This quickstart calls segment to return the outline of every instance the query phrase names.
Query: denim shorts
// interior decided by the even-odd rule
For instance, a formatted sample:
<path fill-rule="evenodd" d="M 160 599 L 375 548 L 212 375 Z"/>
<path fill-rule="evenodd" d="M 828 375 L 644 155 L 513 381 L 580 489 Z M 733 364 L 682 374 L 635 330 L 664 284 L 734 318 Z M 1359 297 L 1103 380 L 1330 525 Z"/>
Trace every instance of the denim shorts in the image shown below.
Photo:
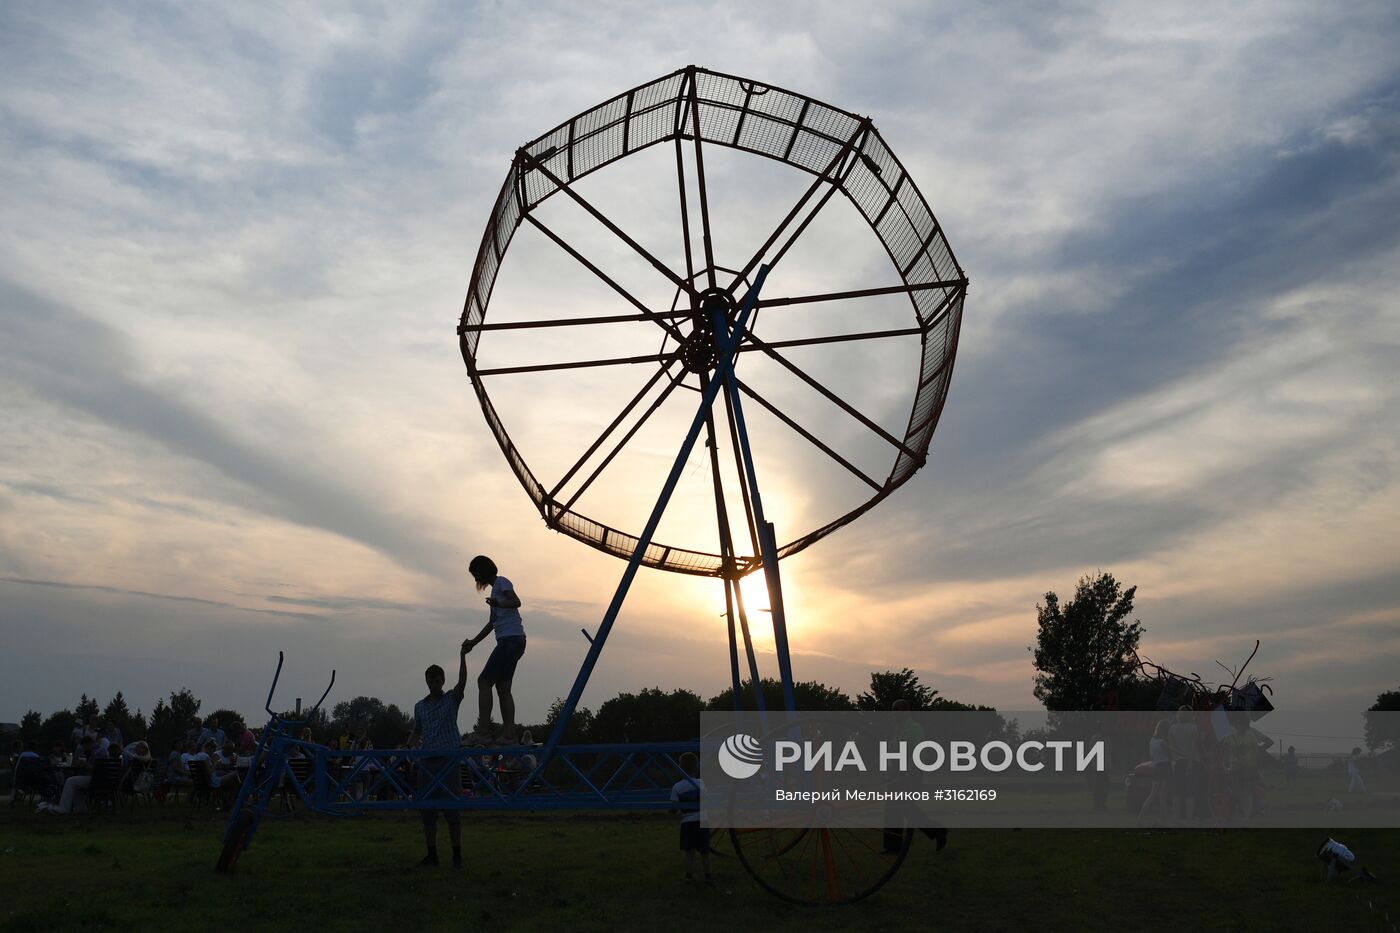
<path fill-rule="evenodd" d="M 499 637 L 492 652 L 478 677 L 479 683 L 492 684 L 512 681 L 518 661 L 526 650 L 526 636 Z"/>

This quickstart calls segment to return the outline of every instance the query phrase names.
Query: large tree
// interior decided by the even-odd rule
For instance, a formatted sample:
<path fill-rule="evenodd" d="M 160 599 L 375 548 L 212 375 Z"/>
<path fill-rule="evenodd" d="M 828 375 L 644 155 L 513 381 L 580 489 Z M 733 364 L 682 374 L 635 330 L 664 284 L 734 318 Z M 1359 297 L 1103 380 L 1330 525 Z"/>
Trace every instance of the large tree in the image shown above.
<path fill-rule="evenodd" d="M 153 709 L 146 732 L 146 736 L 153 753 L 159 755 L 168 753 L 176 740 L 184 737 L 196 718 L 202 702 L 187 688 L 171 692 L 168 702 L 159 699 Z"/>
<path fill-rule="evenodd" d="M 185 728 L 189 728 L 198 718 L 198 713 L 202 703 L 192 692 L 188 687 L 182 687 L 179 691 L 171 691 L 169 706 L 176 720 L 182 723 Z"/>
<path fill-rule="evenodd" d="M 111 726 L 116 726 L 124 742 L 130 742 L 144 737 L 147 730 L 146 720 L 139 710 L 134 714 L 130 711 L 122 691 L 118 691 L 103 710 L 102 718 Z"/>
<path fill-rule="evenodd" d="M 40 727 L 39 741 L 46 747 L 55 742 L 61 742 L 72 751 L 72 734 L 75 728 L 79 725 L 80 721 L 73 711 L 65 709 L 54 712 L 44 719 Z"/>
<path fill-rule="evenodd" d="M 96 721 L 99 715 L 100 709 L 98 701 L 94 698 L 89 698 L 86 693 L 83 693 L 79 703 L 73 711 L 75 715 L 81 723 L 85 724 L 90 720 Z"/>
<path fill-rule="evenodd" d="M 177 722 L 170 706 L 162 699 L 158 698 L 149 721 L 146 737 L 153 754 L 163 755 L 171 750 L 176 739 L 184 736 L 187 723 Z"/>
<path fill-rule="evenodd" d="M 353 732 L 358 738 L 367 735 L 376 748 L 401 746 L 411 730 L 411 719 L 394 704 L 385 705 L 379 698 L 359 696 L 350 700 L 337 703 L 333 708 L 331 731 L 337 736 L 343 732 Z"/>
<path fill-rule="evenodd" d="M 591 725 L 592 740 L 600 742 L 645 742 L 691 740 L 696 739 L 699 733 L 699 715 L 705 703 L 698 695 L 681 688 L 668 692 L 656 687 L 643 689 L 636 694 L 624 692 L 600 705 Z"/>
<path fill-rule="evenodd" d="M 590 709 L 577 706 L 567 725 L 562 740 L 562 744 L 582 744 L 593 740 L 593 727 L 594 714 Z M 564 698 L 556 698 L 550 706 L 545 723 L 531 730 L 533 739 L 538 742 L 543 742 L 552 731 L 564 707 Z"/>
<path fill-rule="evenodd" d="M 222 708 L 213 711 L 205 718 L 205 722 L 210 725 L 216 720 L 221 728 L 225 731 L 227 737 L 231 739 L 237 738 L 231 734 L 235 724 L 248 725 L 241 712 L 230 708 Z"/>
<path fill-rule="evenodd" d="M 1135 653 L 1143 628 L 1139 621 L 1130 619 L 1136 587 L 1126 589 L 1109 573 L 1102 572 L 1094 576 L 1086 575 L 1079 580 L 1073 597 L 1062 606 L 1055 591 L 1045 593 L 1044 605 L 1037 605 L 1039 627 L 1033 652 L 1035 669 L 1034 694 L 1049 711 L 1091 710 L 1102 706 L 1105 697 L 1131 680 L 1135 670 Z"/>
<path fill-rule="evenodd" d="M 1373 751 L 1380 751 L 1400 744 L 1400 689 L 1379 693 L 1375 704 L 1366 711 L 1365 732 L 1367 746 Z"/>
<path fill-rule="evenodd" d="M 859 694 L 856 699 L 856 707 L 861 711 L 890 710 L 894 702 L 902 699 L 909 702 L 912 710 L 926 710 L 934 707 L 939 691 L 921 683 L 916 673 L 907 667 L 899 671 L 871 672 L 870 691 Z"/>
<path fill-rule="evenodd" d="M 362 734 L 368 731 L 370 725 L 386 708 L 384 703 L 376 697 L 358 696 L 350 700 L 340 702 L 335 704 L 332 710 L 332 726 Z"/>

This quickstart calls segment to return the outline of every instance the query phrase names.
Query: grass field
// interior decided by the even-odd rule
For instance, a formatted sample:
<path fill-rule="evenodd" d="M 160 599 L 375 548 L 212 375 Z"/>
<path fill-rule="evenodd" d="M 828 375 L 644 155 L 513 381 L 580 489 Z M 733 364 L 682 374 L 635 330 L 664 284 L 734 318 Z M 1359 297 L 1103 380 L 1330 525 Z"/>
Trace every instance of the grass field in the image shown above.
<path fill-rule="evenodd" d="M 299 815 L 265 822 L 232 876 L 214 874 L 223 815 L 181 803 L 113 815 L 53 817 L 5 807 L 0 814 L 0 931 L 82 930 L 459 930 L 828 929 L 877 930 L 1052 930 L 1193 929 L 1210 930 L 1392 930 L 1384 915 L 1400 924 L 1400 904 L 1394 882 L 1400 862 L 1400 831 L 1350 831 L 1339 834 L 1382 879 L 1381 885 L 1323 885 L 1312 854 L 1319 840 L 1314 831 L 1139 832 L 1121 831 L 961 831 L 941 854 L 920 837 L 892 882 L 868 901 L 835 909 L 787 905 L 756 887 L 734 858 L 718 859 L 714 884 L 684 882 L 672 818 L 630 815 L 471 815 L 463 821 L 467 870 L 414 868 L 421 853 L 421 830 L 412 814 L 336 819 Z"/>

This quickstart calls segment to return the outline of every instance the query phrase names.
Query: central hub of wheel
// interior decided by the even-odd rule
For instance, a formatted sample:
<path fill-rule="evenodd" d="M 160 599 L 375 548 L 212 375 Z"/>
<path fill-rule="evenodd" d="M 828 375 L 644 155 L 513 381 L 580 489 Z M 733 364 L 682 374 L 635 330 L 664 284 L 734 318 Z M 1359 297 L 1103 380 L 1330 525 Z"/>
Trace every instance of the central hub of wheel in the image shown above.
<path fill-rule="evenodd" d="M 681 359 L 688 371 L 705 375 L 713 370 L 719 362 L 719 346 L 713 322 L 716 310 L 726 323 L 733 320 L 735 305 L 730 295 L 722 289 L 716 288 L 700 293 L 699 309 L 692 319 L 691 330 L 681 349 Z"/>

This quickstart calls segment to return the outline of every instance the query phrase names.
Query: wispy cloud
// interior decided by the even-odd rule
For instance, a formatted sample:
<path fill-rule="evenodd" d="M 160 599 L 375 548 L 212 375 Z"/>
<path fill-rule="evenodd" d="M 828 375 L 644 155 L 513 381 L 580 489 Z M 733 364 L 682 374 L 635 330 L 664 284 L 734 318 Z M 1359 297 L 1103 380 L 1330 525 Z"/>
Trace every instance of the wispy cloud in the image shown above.
<path fill-rule="evenodd" d="M 0 577 L 0 582 L 35 587 L 48 587 L 61 589 L 113 594 L 174 602 L 206 607 L 272 615 L 304 620 L 318 620 L 323 617 L 312 613 L 290 612 L 286 611 L 234 605 L 230 603 L 193 597 L 165 594 L 98 585 L 66 583 L 58 581 Z"/>
<path fill-rule="evenodd" d="M 405 524 L 386 515 L 335 478 L 307 474 L 269 452 L 244 442 L 201 412 L 175 389 L 139 381 L 131 372 L 134 362 L 121 335 L 100 322 L 0 283 L 6 368 L 9 378 L 42 399 L 117 428 L 145 436 L 178 455 L 206 465 L 243 487 L 233 498 L 280 520 L 288 520 L 335 533 L 365 544 L 417 570 L 440 571 L 446 567 L 433 543 L 416 536 Z"/>

